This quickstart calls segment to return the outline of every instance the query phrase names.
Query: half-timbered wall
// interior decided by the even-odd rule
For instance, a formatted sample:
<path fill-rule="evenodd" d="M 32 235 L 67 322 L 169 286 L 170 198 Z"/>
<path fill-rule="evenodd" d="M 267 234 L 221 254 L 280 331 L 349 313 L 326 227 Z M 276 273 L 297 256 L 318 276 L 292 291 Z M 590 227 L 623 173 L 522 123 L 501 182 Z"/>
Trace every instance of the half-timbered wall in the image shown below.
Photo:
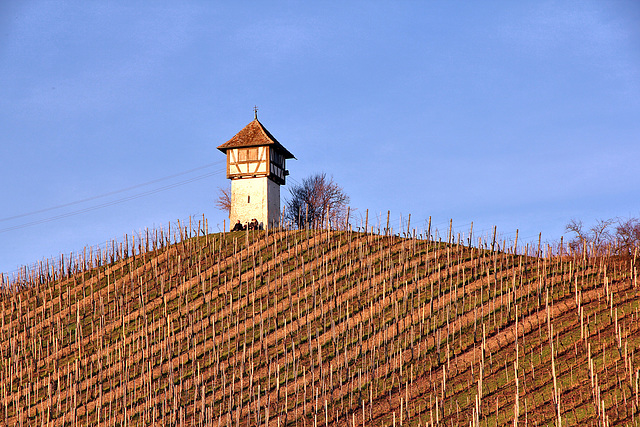
<path fill-rule="evenodd" d="M 265 146 L 261 147 L 239 148 L 231 149 L 227 151 L 227 177 L 230 178 L 245 176 L 266 175 L 270 172 L 267 167 L 268 163 L 268 147 Z"/>
<path fill-rule="evenodd" d="M 283 185 L 285 182 L 285 159 L 283 155 L 278 151 L 271 148 L 269 153 L 270 163 L 270 174 L 275 181 Z"/>
<path fill-rule="evenodd" d="M 285 185 L 285 158 L 279 151 L 267 146 L 261 147 L 237 148 L 227 150 L 227 178 L 234 179 L 248 177 L 268 176 L 280 185 Z"/>

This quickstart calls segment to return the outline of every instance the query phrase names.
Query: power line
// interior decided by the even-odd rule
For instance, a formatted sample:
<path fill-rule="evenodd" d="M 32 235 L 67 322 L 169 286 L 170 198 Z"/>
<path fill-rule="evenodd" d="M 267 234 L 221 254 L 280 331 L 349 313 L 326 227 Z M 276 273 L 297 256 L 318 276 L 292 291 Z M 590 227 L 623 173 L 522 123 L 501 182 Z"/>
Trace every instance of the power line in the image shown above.
<path fill-rule="evenodd" d="M 191 173 L 195 171 L 203 169 L 226 162 L 227 161 L 220 161 L 208 164 L 185 171 L 162 177 L 154 180 L 113 191 L 75 201 L 55 206 L 28 212 L 0 219 L 0 222 L 2 222 L 25 217 L 62 208 L 75 205 L 121 193 L 170 179 Z M 8 229 L 0 229 L 1 232 Z"/>
<path fill-rule="evenodd" d="M 18 225 L 0 229 L 0 233 L 11 231 L 57 220 L 99 209 L 111 206 L 129 201 L 187 184 L 222 173 L 224 169 L 190 178 L 186 180 L 171 184 L 151 190 L 118 199 L 112 201 L 89 207 L 46 218 Z M 212 165 L 208 165 L 202 167 L 191 170 L 191 171 L 173 175 L 172 177 L 183 175 L 192 171 L 204 168 Z M 130 187 L 129 189 L 147 185 L 151 182 Z M 86 199 L 85 200 L 92 200 L 101 197 L 106 197 L 102 195 Z M 127 190 L 119 190 L 106 194 L 114 194 L 122 192 Z M 59 206 L 66 206 L 82 202 L 79 201 Z M 157 182 L 169 178 L 165 177 L 154 181 Z M 56 208 L 48 208 L 40 211 L 48 211 Z"/>

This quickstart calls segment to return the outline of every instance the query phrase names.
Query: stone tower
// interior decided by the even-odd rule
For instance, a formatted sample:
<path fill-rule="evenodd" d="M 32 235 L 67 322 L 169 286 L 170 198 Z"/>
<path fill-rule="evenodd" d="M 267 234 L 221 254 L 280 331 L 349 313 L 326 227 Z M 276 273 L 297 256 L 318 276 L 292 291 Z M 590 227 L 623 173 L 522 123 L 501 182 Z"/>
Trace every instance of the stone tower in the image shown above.
<path fill-rule="evenodd" d="M 217 148 L 227 155 L 227 178 L 231 180 L 231 195 L 230 228 L 239 220 L 243 225 L 255 218 L 265 229 L 280 225 L 280 186 L 285 184 L 285 178 L 288 174 L 285 164 L 286 159 L 295 158 L 293 154 L 280 144 L 258 120 L 256 110 L 255 119 L 228 141 Z"/>

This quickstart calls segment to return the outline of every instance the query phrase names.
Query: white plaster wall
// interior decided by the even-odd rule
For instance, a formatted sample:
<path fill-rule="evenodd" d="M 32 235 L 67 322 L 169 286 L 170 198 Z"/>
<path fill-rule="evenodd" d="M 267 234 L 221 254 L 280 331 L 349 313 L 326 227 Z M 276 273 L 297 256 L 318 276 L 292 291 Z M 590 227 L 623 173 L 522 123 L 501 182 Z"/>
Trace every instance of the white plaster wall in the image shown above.
<path fill-rule="evenodd" d="M 238 219 L 243 225 L 255 218 L 266 227 L 270 227 L 279 224 L 280 208 L 280 186 L 266 177 L 257 177 L 255 178 L 235 179 L 231 181 L 231 200 L 230 229 L 234 226 Z"/>
<path fill-rule="evenodd" d="M 269 227 L 274 227 L 280 225 L 280 185 L 276 183 L 269 179 L 267 179 L 267 186 L 268 208 L 267 223 Z"/>

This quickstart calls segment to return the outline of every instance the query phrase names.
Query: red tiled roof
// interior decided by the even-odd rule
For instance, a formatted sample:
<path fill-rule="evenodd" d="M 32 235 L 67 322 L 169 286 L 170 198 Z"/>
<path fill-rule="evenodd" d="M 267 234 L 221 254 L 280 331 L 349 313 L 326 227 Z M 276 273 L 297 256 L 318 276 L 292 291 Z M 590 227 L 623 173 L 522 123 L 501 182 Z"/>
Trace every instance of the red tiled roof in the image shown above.
<path fill-rule="evenodd" d="M 228 149 L 242 147 L 249 147 L 271 145 L 278 149 L 284 155 L 286 159 L 295 158 L 293 154 L 291 153 L 275 139 L 265 127 L 256 118 L 228 141 L 216 148 L 225 153 Z"/>

